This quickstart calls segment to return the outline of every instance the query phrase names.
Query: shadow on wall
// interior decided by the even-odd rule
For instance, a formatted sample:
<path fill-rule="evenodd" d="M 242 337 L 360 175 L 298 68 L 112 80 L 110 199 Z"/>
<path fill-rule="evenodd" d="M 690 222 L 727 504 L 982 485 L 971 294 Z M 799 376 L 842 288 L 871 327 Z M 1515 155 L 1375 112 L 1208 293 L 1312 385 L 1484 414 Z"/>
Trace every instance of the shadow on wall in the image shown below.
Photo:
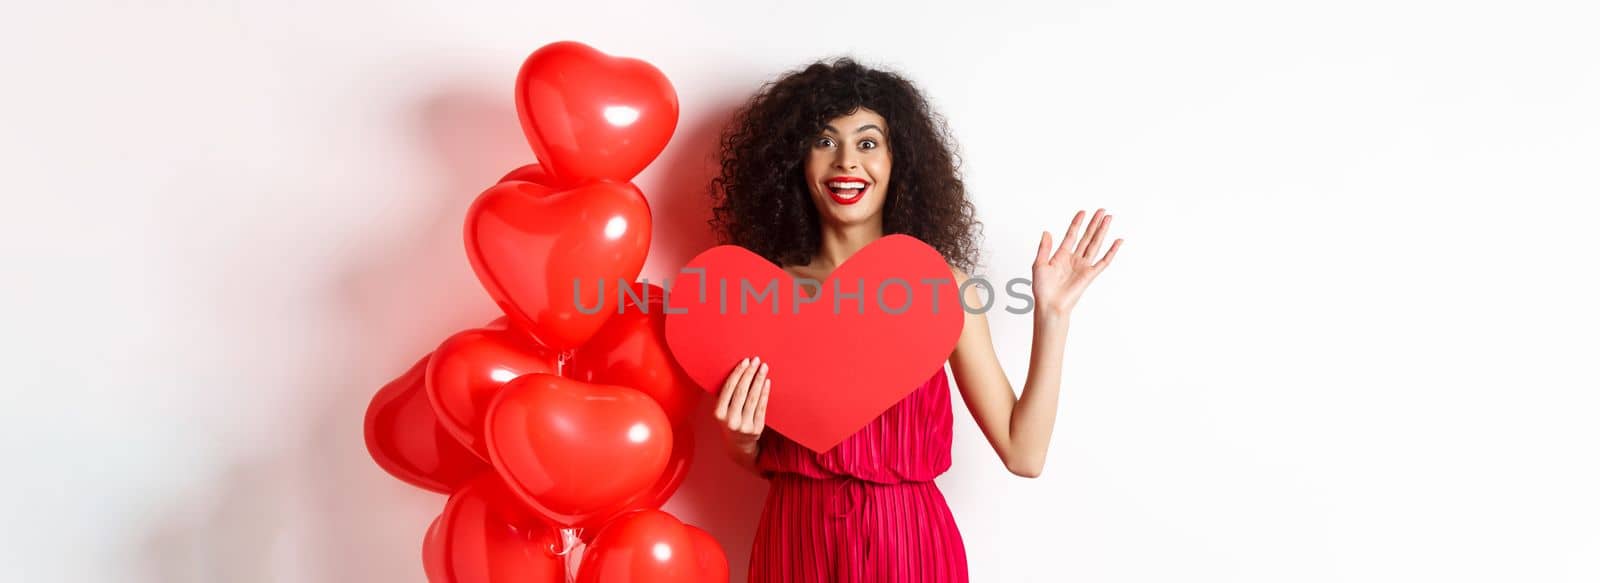
<path fill-rule="evenodd" d="M 498 314 L 471 274 L 461 243 L 461 220 L 472 198 L 509 170 L 533 160 L 507 98 L 478 84 L 465 83 L 425 98 L 408 124 L 423 152 L 439 165 L 428 172 L 404 172 L 405 178 L 435 176 L 433 183 L 398 188 L 381 199 L 410 205 L 409 223 L 369 231 L 382 236 L 329 250 L 346 255 L 333 261 L 346 266 L 334 275 L 307 273 L 305 277 L 322 279 L 313 304 L 320 334 L 334 337 L 304 362 L 279 363 L 296 385 L 282 390 L 302 396 L 302 411 L 266 422 L 282 433 L 259 457 L 207 463 L 226 468 L 190 491 L 151 503 L 165 512 L 127 551 L 137 570 L 128 579 L 153 583 L 247 583 L 292 580 L 332 583 L 425 581 L 420 555 L 424 532 L 446 497 L 409 486 L 385 474 L 367 455 L 362 434 L 363 415 L 373 392 L 454 331 L 480 325 Z M 730 102 L 694 119 L 683 119 L 667 149 L 637 182 L 650 200 L 655 225 L 648 264 L 665 276 L 715 242 L 706 222 L 710 215 L 706 188 L 715 170 L 718 133 L 738 103 Z M 767 483 L 733 464 L 723 452 L 707 395 L 695 423 L 697 447 L 689 476 L 663 509 L 711 533 L 725 548 L 734 580 L 742 581 Z M 195 314 L 223 329 L 245 331 L 262 317 L 258 307 L 219 298 Z M 264 226 L 268 233 L 244 233 L 243 249 L 270 248 L 274 238 L 294 236 L 294 224 Z M 349 184 L 308 184 L 296 176 L 280 176 L 289 186 L 334 196 L 351 191 Z M 230 351 L 248 355 L 261 341 L 241 331 Z M 246 261 L 201 275 L 224 278 L 245 273 Z M 239 402 L 239 416 L 251 415 L 248 402 Z"/>

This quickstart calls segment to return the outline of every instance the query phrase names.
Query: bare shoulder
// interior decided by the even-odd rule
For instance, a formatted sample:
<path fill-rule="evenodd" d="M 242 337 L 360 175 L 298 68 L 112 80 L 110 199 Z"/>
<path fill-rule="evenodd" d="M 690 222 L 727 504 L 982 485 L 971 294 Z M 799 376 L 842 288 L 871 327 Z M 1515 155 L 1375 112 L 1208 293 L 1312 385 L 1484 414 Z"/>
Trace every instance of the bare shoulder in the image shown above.
<path fill-rule="evenodd" d="M 970 275 L 959 268 L 947 263 L 947 265 L 951 271 L 956 286 L 959 293 L 969 305 L 980 305 L 981 303 L 976 286 L 971 286 L 962 291 L 961 287 L 971 279 Z"/>
<path fill-rule="evenodd" d="M 987 319 L 983 312 L 964 309 L 968 306 L 979 306 L 983 304 L 976 285 L 961 289 L 972 277 L 965 271 L 947 262 L 956 286 L 956 292 L 962 307 L 964 321 L 956 344 L 953 348 L 949 359 L 952 365 L 952 371 L 965 368 L 972 362 L 983 354 L 983 346 L 988 343 Z M 969 376 L 958 374 L 957 379 L 958 386 L 965 387 L 973 386 Z"/>
<path fill-rule="evenodd" d="M 951 270 L 955 282 L 958 286 L 966 282 L 970 277 L 967 273 L 951 264 L 947 263 L 948 268 Z"/>

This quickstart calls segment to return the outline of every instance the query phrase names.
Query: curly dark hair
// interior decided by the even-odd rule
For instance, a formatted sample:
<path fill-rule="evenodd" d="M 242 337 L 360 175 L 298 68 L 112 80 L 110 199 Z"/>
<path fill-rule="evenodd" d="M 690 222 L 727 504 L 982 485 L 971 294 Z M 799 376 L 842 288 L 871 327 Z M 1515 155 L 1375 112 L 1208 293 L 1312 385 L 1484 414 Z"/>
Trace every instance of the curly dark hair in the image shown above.
<path fill-rule="evenodd" d="M 739 109 L 720 139 L 721 170 L 710 186 L 714 214 L 709 222 L 723 243 L 736 244 L 780 265 L 805 264 L 820 250 L 820 218 L 809 193 L 804 174 L 809 147 L 830 120 L 865 107 L 881 115 L 888 125 L 892 177 L 883 212 L 885 234 L 903 233 L 917 238 L 938 250 L 951 265 L 969 273 L 979 264 L 978 251 L 982 228 L 958 170 L 959 158 L 945 123 L 911 82 L 896 73 L 866 67 L 847 56 L 794 69 L 767 83 Z"/>

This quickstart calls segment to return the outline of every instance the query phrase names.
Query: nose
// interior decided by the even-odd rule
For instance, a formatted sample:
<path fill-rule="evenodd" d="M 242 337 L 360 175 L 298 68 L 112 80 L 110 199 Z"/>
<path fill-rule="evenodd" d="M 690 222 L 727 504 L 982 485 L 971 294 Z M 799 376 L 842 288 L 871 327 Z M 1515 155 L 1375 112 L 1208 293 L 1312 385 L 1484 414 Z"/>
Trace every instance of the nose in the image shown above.
<path fill-rule="evenodd" d="M 858 164 L 855 154 L 846 148 L 840 148 L 835 160 L 835 167 L 847 171 L 852 171 L 856 169 Z"/>

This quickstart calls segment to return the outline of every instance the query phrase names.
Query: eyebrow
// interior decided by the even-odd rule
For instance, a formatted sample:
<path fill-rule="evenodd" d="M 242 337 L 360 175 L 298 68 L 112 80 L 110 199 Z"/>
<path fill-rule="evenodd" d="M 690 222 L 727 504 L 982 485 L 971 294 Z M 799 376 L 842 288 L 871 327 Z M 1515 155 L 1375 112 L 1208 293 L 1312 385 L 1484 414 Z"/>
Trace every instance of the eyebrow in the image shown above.
<path fill-rule="evenodd" d="M 863 132 L 869 129 L 875 129 L 882 133 L 886 133 L 883 129 L 876 125 L 871 123 L 860 126 L 856 131 L 858 133 Z M 825 129 L 839 134 L 839 130 L 831 125 L 825 125 Z"/>

